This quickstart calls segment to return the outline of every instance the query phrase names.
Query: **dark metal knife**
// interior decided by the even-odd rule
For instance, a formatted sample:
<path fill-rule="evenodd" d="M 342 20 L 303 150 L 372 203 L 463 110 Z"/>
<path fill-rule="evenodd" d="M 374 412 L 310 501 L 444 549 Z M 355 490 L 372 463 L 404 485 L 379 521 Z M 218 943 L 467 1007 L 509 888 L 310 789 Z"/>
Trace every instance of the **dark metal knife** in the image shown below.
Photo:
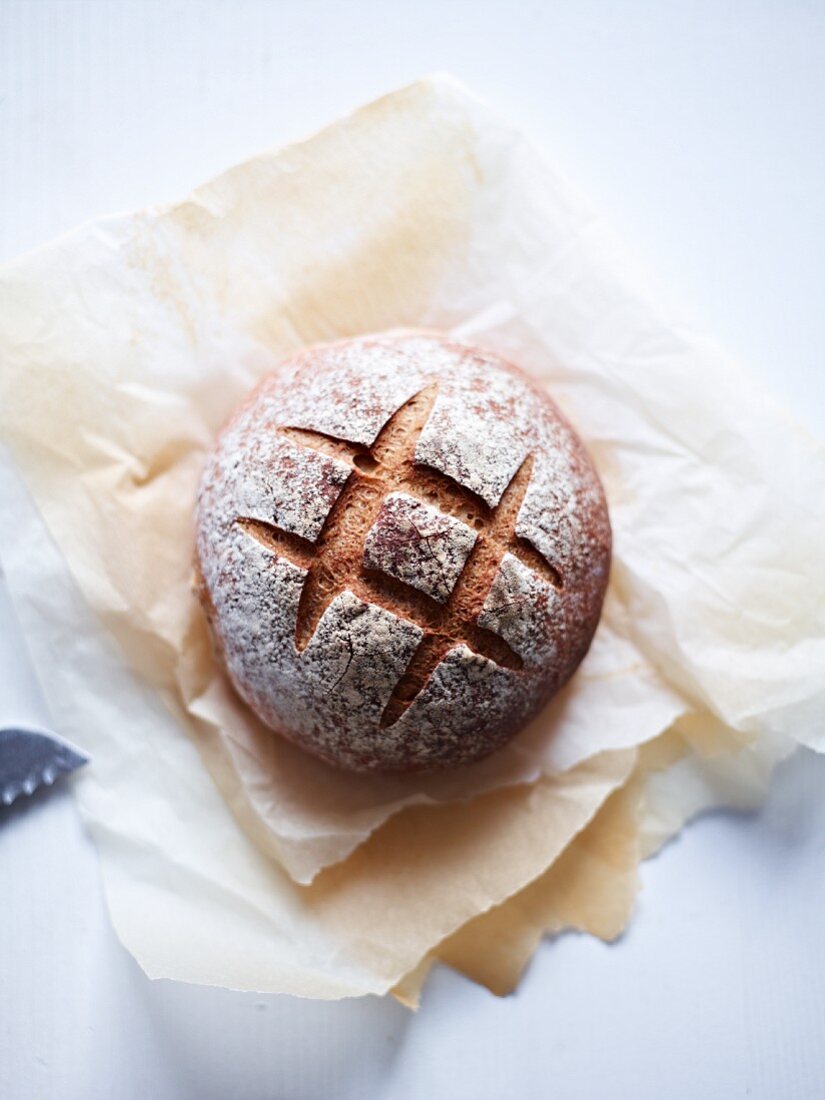
<path fill-rule="evenodd" d="M 12 727 L 0 729 L 0 804 L 8 806 L 20 795 L 31 795 L 42 786 L 53 784 L 58 778 L 71 772 L 88 762 L 88 757 L 74 746 L 51 733 L 35 728 Z"/>

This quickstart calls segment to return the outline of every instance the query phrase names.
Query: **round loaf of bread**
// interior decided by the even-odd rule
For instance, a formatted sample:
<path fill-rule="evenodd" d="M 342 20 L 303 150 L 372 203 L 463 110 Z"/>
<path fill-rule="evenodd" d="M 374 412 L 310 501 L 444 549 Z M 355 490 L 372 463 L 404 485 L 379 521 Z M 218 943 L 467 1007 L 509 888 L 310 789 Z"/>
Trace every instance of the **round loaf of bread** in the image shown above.
<path fill-rule="evenodd" d="M 552 401 L 517 369 L 486 351 L 433 335 L 388 333 L 308 348 L 259 385 L 225 428 L 203 474 L 197 510 L 197 583 L 219 653 L 237 692 L 269 727 L 333 764 L 358 771 L 411 772 L 449 768 L 479 759 L 506 743 L 570 677 L 589 648 L 600 614 L 610 567 L 611 533 L 602 486 L 582 443 Z"/>

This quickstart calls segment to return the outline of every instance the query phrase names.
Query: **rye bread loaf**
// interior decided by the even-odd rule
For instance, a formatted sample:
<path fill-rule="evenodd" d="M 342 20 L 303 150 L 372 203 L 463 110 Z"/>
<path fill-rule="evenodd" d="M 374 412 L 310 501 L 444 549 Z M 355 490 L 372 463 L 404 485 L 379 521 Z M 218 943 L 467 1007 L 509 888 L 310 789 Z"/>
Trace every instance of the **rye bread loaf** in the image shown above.
<path fill-rule="evenodd" d="M 197 567 L 199 592 L 220 654 L 235 688 L 264 723 L 329 762 L 353 770 L 389 772 L 427 771 L 469 763 L 502 746 L 569 679 L 588 649 L 600 615 L 610 566 L 611 532 L 601 483 L 579 438 L 550 399 L 516 369 L 488 352 L 430 335 L 387 333 L 307 349 L 261 383 L 224 429 L 203 475 L 197 509 Z"/>

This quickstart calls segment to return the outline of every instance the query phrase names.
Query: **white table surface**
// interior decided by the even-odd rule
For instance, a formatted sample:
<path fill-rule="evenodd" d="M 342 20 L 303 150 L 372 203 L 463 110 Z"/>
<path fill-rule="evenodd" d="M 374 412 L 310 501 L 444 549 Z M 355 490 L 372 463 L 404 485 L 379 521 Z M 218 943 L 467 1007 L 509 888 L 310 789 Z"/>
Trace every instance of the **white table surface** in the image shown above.
<path fill-rule="evenodd" d="M 221 2 L 0 0 L 0 259 L 7 259 L 92 216 L 180 196 L 192 185 L 263 147 L 302 136 L 349 107 L 429 71 L 451 71 L 520 122 L 611 218 L 670 297 L 696 325 L 713 333 L 775 388 L 803 422 L 825 435 L 822 349 L 825 344 L 825 5 L 820 2 L 532 2 L 512 0 Z M 542 946 L 516 996 L 501 1001 L 444 968 L 434 973 L 417 1017 L 387 999 L 323 1004 L 148 981 L 115 939 L 107 922 L 94 853 L 65 788 L 18 807 L 0 820 L 0 1097 L 7 1100 L 391 1098 L 564 1098 L 820 1098 L 825 1096 L 825 957 L 818 946 L 825 913 L 825 760 L 806 753 L 781 766 L 765 809 L 753 816 L 715 815 L 698 823 L 643 870 L 644 888 L 631 929 L 615 947 L 572 935 Z M 46 717 L 0 587 L 0 720 Z"/>

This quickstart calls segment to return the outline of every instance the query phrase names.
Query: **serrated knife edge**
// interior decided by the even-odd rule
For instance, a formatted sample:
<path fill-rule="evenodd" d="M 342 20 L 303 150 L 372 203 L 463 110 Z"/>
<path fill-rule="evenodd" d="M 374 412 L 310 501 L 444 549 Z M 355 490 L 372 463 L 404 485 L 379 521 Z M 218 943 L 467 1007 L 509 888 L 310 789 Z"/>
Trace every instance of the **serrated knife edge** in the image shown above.
<path fill-rule="evenodd" d="M 58 778 L 75 770 L 88 762 L 89 757 L 76 747 L 53 733 L 40 729 L 21 726 L 0 727 L 0 804 L 10 806 L 20 795 L 30 795 L 44 785 L 52 785 Z"/>

